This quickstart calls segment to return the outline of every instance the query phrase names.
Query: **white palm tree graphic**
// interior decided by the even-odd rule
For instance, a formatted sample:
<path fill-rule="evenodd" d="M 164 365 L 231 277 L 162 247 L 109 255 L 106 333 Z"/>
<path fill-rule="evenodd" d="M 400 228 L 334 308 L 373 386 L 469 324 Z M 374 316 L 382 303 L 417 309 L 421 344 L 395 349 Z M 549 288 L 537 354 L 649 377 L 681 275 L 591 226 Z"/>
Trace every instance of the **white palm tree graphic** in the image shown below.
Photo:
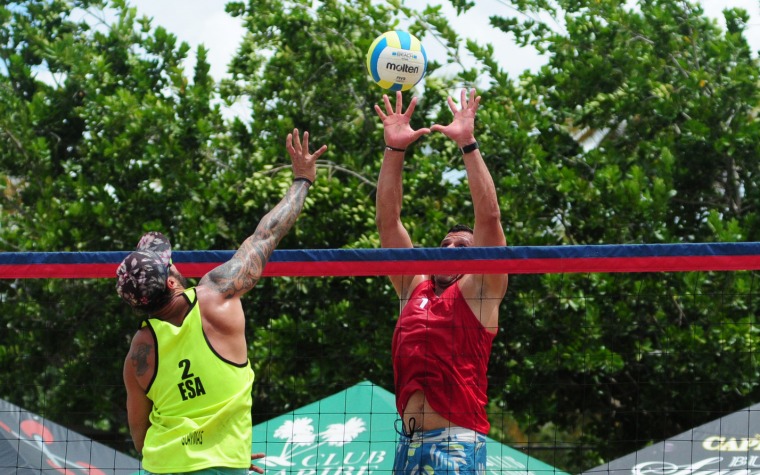
<path fill-rule="evenodd" d="M 273 433 L 276 438 L 286 440 L 280 456 L 267 456 L 260 461 L 265 465 L 270 467 L 283 466 L 289 467 L 295 465 L 289 460 L 293 457 L 314 449 L 319 446 L 325 444 L 332 446 L 342 446 L 353 441 L 360 434 L 366 430 L 364 421 L 358 417 L 353 417 L 344 424 L 330 424 L 325 431 L 315 435 L 311 418 L 297 418 L 292 421 L 286 421 Z M 316 447 L 314 444 L 318 436 L 320 440 Z M 293 450 L 294 447 L 304 447 L 299 450 Z"/>
<path fill-rule="evenodd" d="M 292 421 L 289 420 L 284 422 L 274 433 L 275 437 L 281 439 L 285 439 L 290 443 L 297 445 L 309 445 L 314 443 L 315 438 L 314 429 L 311 418 L 297 418 Z"/>
<path fill-rule="evenodd" d="M 324 439 L 323 443 L 325 442 L 332 446 L 342 446 L 352 441 L 365 430 L 364 421 L 357 417 L 353 417 L 344 424 L 330 424 L 325 431 L 320 434 Z"/>

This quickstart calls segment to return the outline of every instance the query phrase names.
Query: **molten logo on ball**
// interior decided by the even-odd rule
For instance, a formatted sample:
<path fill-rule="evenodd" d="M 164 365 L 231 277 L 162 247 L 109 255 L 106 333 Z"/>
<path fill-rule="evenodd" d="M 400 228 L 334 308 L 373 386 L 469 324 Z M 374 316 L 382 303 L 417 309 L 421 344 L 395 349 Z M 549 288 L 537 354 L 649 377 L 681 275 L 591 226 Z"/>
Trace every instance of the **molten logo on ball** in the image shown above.
<path fill-rule="evenodd" d="M 418 39 L 405 31 L 396 30 L 384 33 L 374 40 L 368 51 L 366 59 L 368 71 L 376 83 L 382 88 L 397 91 L 405 91 L 410 89 L 422 79 L 426 71 L 427 59 L 424 48 Z"/>

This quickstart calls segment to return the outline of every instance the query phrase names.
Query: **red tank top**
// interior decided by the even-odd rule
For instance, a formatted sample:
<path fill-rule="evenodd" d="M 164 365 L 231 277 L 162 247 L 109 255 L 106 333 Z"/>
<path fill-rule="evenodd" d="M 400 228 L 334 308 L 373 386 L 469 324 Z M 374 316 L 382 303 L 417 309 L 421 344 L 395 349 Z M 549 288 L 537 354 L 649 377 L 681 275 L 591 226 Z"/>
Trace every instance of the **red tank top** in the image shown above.
<path fill-rule="evenodd" d="M 457 284 L 451 285 L 438 297 L 434 291 L 434 283 L 427 279 L 416 287 L 401 312 L 395 328 L 392 345 L 392 351 L 397 411 L 402 415 L 409 397 L 417 390 L 423 391 L 431 407 L 442 416 L 456 425 L 487 434 L 490 428 L 485 409 L 487 402 L 487 369 L 494 335 L 486 330 L 469 307 Z"/>

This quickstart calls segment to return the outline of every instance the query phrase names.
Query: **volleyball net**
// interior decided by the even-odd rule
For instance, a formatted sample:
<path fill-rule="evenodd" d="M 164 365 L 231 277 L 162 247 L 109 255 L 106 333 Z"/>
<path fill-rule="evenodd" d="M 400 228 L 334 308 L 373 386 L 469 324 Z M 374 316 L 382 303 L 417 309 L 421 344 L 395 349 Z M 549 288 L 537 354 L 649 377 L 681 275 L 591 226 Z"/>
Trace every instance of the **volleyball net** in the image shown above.
<path fill-rule="evenodd" d="M 251 359 L 256 375 L 254 386 L 254 449 L 267 453 L 266 471 L 280 475 L 389 475 L 396 435 L 390 348 L 399 301 L 385 276 L 444 273 L 507 273 L 511 276 L 489 365 L 489 475 L 568 473 L 670 473 L 675 469 L 711 472 L 756 471 L 760 421 L 755 407 L 760 379 L 755 353 L 758 338 L 760 243 L 680 244 L 471 248 L 276 250 L 265 268 L 264 277 L 244 299 Z M 37 423 L 54 421 L 70 429 L 47 436 L 87 445 L 89 453 L 132 453 L 126 425 L 121 367 L 138 320 L 114 292 L 115 268 L 130 251 L 102 252 L 0 253 L 0 364 L 0 397 L 34 412 Z M 184 276 L 196 279 L 233 256 L 233 251 L 174 251 L 173 261 Z M 72 456 L 54 458 L 52 442 L 39 460 L 49 468 L 56 464 L 77 475 L 86 473 Z M 0 420 L 0 428 L 16 435 L 16 445 L 36 434 L 34 430 Z M 132 475 L 117 454 L 99 470 L 106 474 Z M 15 413 L 2 407 L 0 415 Z M 344 439 L 334 437 L 339 427 Z"/>
<path fill-rule="evenodd" d="M 275 250 L 263 272 L 265 277 L 298 276 L 302 277 L 403 275 L 449 273 L 498 273 L 521 274 L 712 271 L 760 269 L 760 243 L 707 243 L 693 244 L 620 245 L 453 248 L 296 250 Z M 115 267 L 129 252 L 34 252 L 0 253 L 0 279 L 57 278 L 110 278 L 115 276 Z M 174 263 L 182 266 L 182 273 L 189 277 L 199 277 L 232 257 L 234 251 L 189 251 L 175 250 L 172 254 Z"/>

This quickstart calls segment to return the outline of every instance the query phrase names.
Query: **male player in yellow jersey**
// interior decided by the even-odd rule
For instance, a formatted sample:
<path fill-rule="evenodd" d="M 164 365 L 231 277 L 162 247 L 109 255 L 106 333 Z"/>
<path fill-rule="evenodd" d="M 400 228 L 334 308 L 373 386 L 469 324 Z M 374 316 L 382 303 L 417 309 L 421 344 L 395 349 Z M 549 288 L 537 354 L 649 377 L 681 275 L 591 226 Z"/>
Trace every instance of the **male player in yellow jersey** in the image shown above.
<path fill-rule="evenodd" d="M 486 461 L 485 437 L 490 427 L 485 408 L 487 401 L 487 368 L 493 339 L 498 329 L 499 307 L 507 289 L 507 274 L 453 274 L 439 275 L 389 276 L 400 300 L 400 314 L 396 324 L 392 346 L 396 403 L 403 429 L 397 447 L 393 471 L 395 475 L 415 475 L 426 473 L 484 474 Z M 462 154 L 475 215 L 474 228 L 463 225 L 451 227 L 441 243 L 441 247 L 506 246 L 506 241 L 500 218 L 500 211 L 494 183 L 481 155 L 474 134 L 474 122 L 480 99 L 473 90 L 462 90 L 459 109 L 450 96 L 447 101 L 454 117 L 451 124 L 413 130 L 409 123 L 418 99 L 413 98 L 406 111 L 402 112 L 402 95 L 397 92 L 395 110 L 387 96 L 383 96 L 386 110 L 376 104 L 375 109 L 383 124 L 386 147 L 377 187 L 376 221 L 382 248 L 412 248 L 412 241 L 400 218 L 402 202 L 402 173 L 406 148 L 424 134 L 438 131 L 455 141 Z"/>
<path fill-rule="evenodd" d="M 127 393 L 128 423 L 135 447 L 142 456 L 143 467 L 149 474 L 186 473 L 191 472 L 195 475 L 248 475 L 249 468 L 263 474 L 262 468 L 251 465 L 251 459 L 261 458 L 264 454 L 251 454 L 252 432 L 251 412 L 253 372 L 248 359 L 242 296 L 254 287 L 274 249 L 295 223 L 303 207 L 307 193 L 316 176 L 316 159 L 328 149 L 324 145 L 310 155 L 308 132 L 304 132 L 302 143 L 297 129 L 287 136 L 286 148 L 291 158 L 294 181 L 281 201 L 262 218 L 253 234 L 247 238 L 230 260 L 206 273 L 195 288 L 187 288 L 186 281 L 171 261 L 171 245 L 164 235 L 154 232 L 144 235 L 135 250 L 118 266 L 116 291 L 131 307 L 149 315 L 133 338 L 124 366 L 123 377 Z"/>

